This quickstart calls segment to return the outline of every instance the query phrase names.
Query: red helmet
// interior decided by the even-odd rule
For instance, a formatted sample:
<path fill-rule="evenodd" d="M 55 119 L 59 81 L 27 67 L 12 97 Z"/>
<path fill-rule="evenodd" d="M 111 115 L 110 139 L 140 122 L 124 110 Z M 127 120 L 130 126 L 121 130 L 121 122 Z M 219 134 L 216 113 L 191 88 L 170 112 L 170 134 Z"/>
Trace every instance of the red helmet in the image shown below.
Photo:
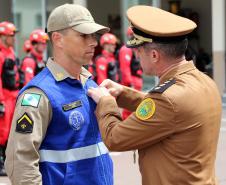
<path fill-rule="evenodd" d="M 116 36 L 110 33 L 106 33 L 102 35 L 100 39 L 100 45 L 103 46 L 105 44 L 116 44 L 117 40 Z"/>
<path fill-rule="evenodd" d="M 47 34 L 48 33 L 46 33 L 42 30 L 40 29 L 39 29 L 32 31 L 32 33 L 30 35 L 30 40 L 31 44 L 33 42 L 38 42 L 43 43 L 45 44 L 49 38 Z"/>
<path fill-rule="evenodd" d="M 131 27 L 130 26 L 127 28 L 127 32 L 126 33 L 127 37 L 129 37 L 133 36 L 133 31 Z"/>
<path fill-rule="evenodd" d="M 16 29 L 15 25 L 14 24 L 10 22 L 4 21 L 5 22 L 1 22 L 0 25 L 0 34 L 5 35 L 14 35 L 17 30 Z"/>
<path fill-rule="evenodd" d="M 30 51 L 32 46 L 30 40 L 25 40 L 23 47 L 24 52 L 29 52 Z"/>

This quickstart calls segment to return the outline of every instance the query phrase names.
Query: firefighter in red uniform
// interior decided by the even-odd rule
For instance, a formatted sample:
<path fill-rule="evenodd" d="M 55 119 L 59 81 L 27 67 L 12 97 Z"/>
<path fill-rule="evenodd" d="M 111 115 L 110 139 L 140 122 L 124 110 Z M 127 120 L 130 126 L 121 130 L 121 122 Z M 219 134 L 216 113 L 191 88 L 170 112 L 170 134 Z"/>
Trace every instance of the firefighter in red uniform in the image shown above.
<path fill-rule="evenodd" d="M 26 39 L 23 46 L 23 50 L 26 54 L 30 53 L 31 49 L 31 43 L 29 39 L 27 41 Z"/>
<path fill-rule="evenodd" d="M 17 95 L 18 95 L 19 83 L 19 74 L 18 69 L 19 63 L 16 59 L 13 48 L 14 47 L 16 28 L 14 24 L 5 21 L 0 23 L 0 176 L 5 175 L 4 165 L 5 155 L 5 150 L 8 137 L 11 125 L 12 118 Z"/>
<path fill-rule="evenodd" d="M 134 51 L 130 48 L 128 48 L 124 45 L 120 48 L 119 53 L 119 59 L 121 75 L 121 84 L 130 87 L 132 87 L 137 90 L 141 91 L 142 89 L 143 82 L 142 75 L 142 71 L 139 60 L 136 59 Z M 131 112 L 125 109 L 123 109 L 122 114 L 123 119 L 127 118 L 131 113 Z M 128 27 L 127 32 L 127 37 L 129 38 L 133 37 L 133 32 L 131 28 L 132 27 Z"/>
<path fill-rule="evenodd" d="M 97 56 L 94 62 L 96 73 L 96 80 L 97 84 L 100 84 L 103 80 L 108 78 L 114 81 L 119 81 L 118 67 L 118 63 L 114 55 L 115 50 L 117 41 L 116 36 L 110 33 L 106 33 L 100 37 L 100 44 L 103 49 L 101 55 Z"/>
<path fill-rule="evenodd" d="M 24 73 L 25 78 L 24 82 L 24 86 L 25 85 L 37 74 L 45 67 L 45 63 L 43 60 L 43 54 L 46 48 L 48 37 L 48 36 L 43 30 L 39 29 L 35 30 L 30 34 L 30 36 L 31 50 L 23 60 L 21 64 L 21 68 Z"/>

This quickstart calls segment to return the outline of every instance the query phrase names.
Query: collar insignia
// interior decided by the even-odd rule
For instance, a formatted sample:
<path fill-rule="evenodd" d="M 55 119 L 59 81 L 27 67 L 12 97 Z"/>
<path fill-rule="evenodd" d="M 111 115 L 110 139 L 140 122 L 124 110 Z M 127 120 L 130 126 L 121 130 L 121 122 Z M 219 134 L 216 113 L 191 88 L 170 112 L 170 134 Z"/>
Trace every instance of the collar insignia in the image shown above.
<path fill-rule="evenodd" d="M 62 80 L 64 78 L 64 74 L 60 72 L 58 73 L 56 73 L 56 79 L 58 80 Z"/>

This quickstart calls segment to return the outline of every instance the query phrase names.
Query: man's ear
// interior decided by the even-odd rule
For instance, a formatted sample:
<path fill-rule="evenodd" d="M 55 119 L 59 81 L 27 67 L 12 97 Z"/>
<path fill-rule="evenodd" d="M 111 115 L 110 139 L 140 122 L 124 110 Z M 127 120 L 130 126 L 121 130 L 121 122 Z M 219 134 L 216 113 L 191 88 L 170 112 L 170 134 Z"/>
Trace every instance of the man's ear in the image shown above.
<path fill-rule="evenodd" d="M 159 54 L 158 50 L 153 49 L 152 51 L 151 49 L 151 57 L 153 62 L 158 62 L 160 58 L 160 52 Z"/>
<path fill-rule="evenodd" d="M 60 48 L 64 47 L 63 46 L 62 41 L 63 43 L 63 35 L 61 33 L 57 32 L 53 32 L 51 36 L 51 37 L 53 44 L 54 45 Z"/>

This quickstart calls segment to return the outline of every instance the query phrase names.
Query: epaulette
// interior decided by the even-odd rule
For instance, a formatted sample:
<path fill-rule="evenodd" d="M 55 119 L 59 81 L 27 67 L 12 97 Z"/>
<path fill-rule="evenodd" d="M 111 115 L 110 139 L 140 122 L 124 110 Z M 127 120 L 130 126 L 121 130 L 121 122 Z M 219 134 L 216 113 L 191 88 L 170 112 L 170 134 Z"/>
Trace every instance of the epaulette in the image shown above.
<path fill-rule="evenodd" d="M 176 80 L 175 79 L 171 79 L 167 81 L 166 81 L 163 83 L 155 87 L 151 90 L 150 89 L 149 93 L 162 93 L 167 89 L 174 84 L 175 84 Z"/>

